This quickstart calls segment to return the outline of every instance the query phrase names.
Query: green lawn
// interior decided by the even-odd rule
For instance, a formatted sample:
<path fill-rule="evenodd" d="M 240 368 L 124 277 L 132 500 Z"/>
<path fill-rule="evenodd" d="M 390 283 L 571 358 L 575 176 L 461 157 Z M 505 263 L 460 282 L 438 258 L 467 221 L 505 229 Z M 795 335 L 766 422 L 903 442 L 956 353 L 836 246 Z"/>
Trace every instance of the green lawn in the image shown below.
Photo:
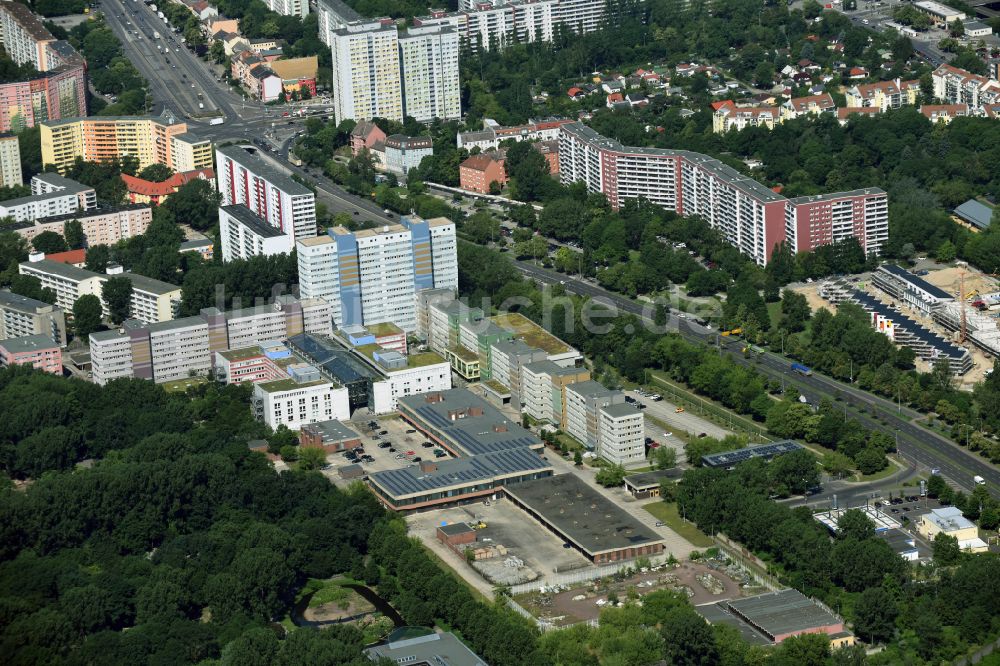
<path fill-rule="evenodd" d="M 884 479 L 898 471 L 899 471 L 900 467 L 892 458 L 889 458 L 889 463 L 886 468 L 878 472 L 869 475 L 865 475 L 858 473 L 855 476 L 855 480 L 862 482 L 870 482 Z"/>
<path fill-rule="evenodd" d="M 664 523 L 669 527 L 696 547 L 705 548 L 713 546 L 714 542 L 710 537 L 702 532 L 693 524 L 682 519 L 678 512 L 676 503 L 666 503 L 662 501 L 656 501 L 643 505 L 642 508 Z"/>
<path fill-rule="evenodd" d="M 772 327 L 776 328 L 780 322 L 781 314 L 781 303 L 779 300 L 778 302 L 768 303 L 766 305 Z"/>

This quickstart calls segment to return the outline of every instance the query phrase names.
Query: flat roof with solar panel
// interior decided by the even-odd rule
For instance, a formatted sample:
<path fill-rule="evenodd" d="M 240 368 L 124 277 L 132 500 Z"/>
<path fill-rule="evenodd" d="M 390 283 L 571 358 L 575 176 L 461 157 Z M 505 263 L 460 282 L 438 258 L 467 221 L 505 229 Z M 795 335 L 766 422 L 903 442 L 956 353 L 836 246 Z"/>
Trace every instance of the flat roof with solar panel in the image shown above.
<path fill-rule="evenodd" d="M 543 446 L 541 439 L 528 430 L 510 420 L 488 402 L 464 389 L 451 389 L 417 395 L 400 397 L 397 402 L 400 413 L 418 429 L 457 455 L 478 455 L 522 448 L 539 449 Z"/>
<path fill-rule="evenodd" d="M 754 458 L 761 458 L 769 460 L 775 456 L 803 449 L 801 445 L 791 440 L 784 440 L 761 445 L 748 447 L 732 451 L 706 455 L 702 456 L 703 466 L 717 468 L 730 468 L 738 464 Z"/>

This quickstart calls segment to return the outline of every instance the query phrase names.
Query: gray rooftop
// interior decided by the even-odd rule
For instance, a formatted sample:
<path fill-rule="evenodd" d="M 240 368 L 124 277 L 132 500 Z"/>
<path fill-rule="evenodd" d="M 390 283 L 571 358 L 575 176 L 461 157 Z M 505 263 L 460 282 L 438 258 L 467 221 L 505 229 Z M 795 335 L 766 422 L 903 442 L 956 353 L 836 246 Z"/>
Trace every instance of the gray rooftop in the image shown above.
<path fill-rule="evenodd" d="M 246 151 L 238 146 L 231 145 L 217 148 L 217 153 L 225 156 L 240 164 L 247 169 L 257 175 L 264 177 L 274 186 L 292 196 L 313 194 L 308 188 L 292 179 L 283 172 L 272 166 L 261 158 Z"/>
<path fill-rule="evenodd" d="M 920 519 L 933 523 L 941 530 L 946 532 L 950 532 L 963 529 L 976 528 L 975 524 L 963 516 L 961 511 L 955 507 L 951 506 L 947 506 L 932 510 L 928 513 L 920 516 Z"/>
<path fill-rule="evenodd" d="M 41 301 L 20 295 L 7 290 L 0 290 L 0 307 L 7 309 L 11 309 L 27 313 L 34 313 L 41 310 L 60 310 L 57 306 Z"/>
<path fill-rule="evenodd" d="M 397 401 L 401 412 L 419 421 L 433 434 L 462 453 L 473 456 L 527 447 L 535 448 L 541 446 L 541 441 L 536 435 L 510 420 L 485 400 L 464 389 L 452 389 L 444 391 L 400 397 Z"/>
<path fill-rule="evenodd" d="M 681 469 L 675 468 L 638 473 L 626 476 L 624 480 L 625 484 L 629 485 L 637 489 L 657 488 L 662 480 L 674 479 L 678 479 L 682 477 L 683 473 Z"/>
<path fill-rule="evenodd" d="M 487 663 L 470 650 L 451 633 L 434 633 L 429 635 L 392 642 L 366 649 L 365 654 L 374 661 L 384 657 L 400 664 L 418 666 L 425 664 L 436 666 L 487 666 Z"/>
<path fill-rule="evenodd" d="M 910 284 L 914 287 L 923 291 L 936 298 L 943 300 L 954 300 L 954 295 L 928 282 L 920 277 L 905 269 L 893 264 L 882 264 L 878 270 L 885 272 L 901 280 Z"/>
<path fill-rule="evenodd" d="M 303 430 L 308 430 L 316 433 L 320 435 L 324 444 L 341 442 L 360 438 L 358 433 L 338 420 L 329 420 L 310 424 L 303 426 Z"/>
<path fill-rule="evenodd" d="M 726 609 L 726 601 L 716 602 L 695 606 L 695 611 L 711 624 L 726 624 L 738 630 L 744 640 L 754 645 L 770 645 L 771 641 L 760 632 L 743 620 Z"/>
<path fill-rule="evenodd" d="M 523 365 L 525 369 L 535 374 L 545 374 L 553 376 L 578 375 L 582 369 L 574 366 L 567 367 L 561 366 L 550 360 L 545 360 L 537 361 Z"/>
<path fill-rule="evenodd" d="M 702 456 L 702 461 L 705 466 L 712 467 L 730 467 L 754 458 L 770 459 L 778 455 L 802 449 L 801 445 L 792 440 L 781 440 L 771 443 L 747 447 L 731 451 L 710 454 Z"/>
<path fill-rule="evenodd" d="M 515 449 L 465 457 L 435 461 L 437 469 L 433 471 L 423 471 L 419 465 L 415 465 L 369 474 L 369 481 L 383 489 L 393 498 L 402 499 L 411 496 L 418 496 L 440 489 L 473 485 L 531 472 L 552 471 L 552 466 L 530 448 L 521 447 Z"/>
<path fill-rule="evenodd" d="M 990 226 L 993 212 L 992 208 L 974 199 L 970 199 L 954 209 L 955 215 L 980 229 L 985 229 Z"/>
<path fill-rule="evenodd" d="M 77 267 L 70 264 L 65 264 L 47 259 L 43 259 L 38 261 L 21 262 L 21 266 L 31 268 L 77 282 L 101 276 L 100 274 Z"/>
<path fill-rule="evenodd" d="M 641 414 L 640 410 L 636 407 L 625 402 L 616 404 L 606 405 L 601 408 L 602 411 L 614 418 L 619 418 L 629 416 L 633 416 L 637 414 Z"/>
<path fill-rule="evenodd" d="M 495 342 L 491 345 L 494 349 L 508 355 L 514 356 L 538 354 L 545 354 L 545 351 L 529 345 L 519 338 L 513 338 L 509 339 L 502 339 Z"/>
<path fill-rule="evenodd" d="M 617 392 L 607 388 L 595 380 L 588 380 L 571 384 L 566 388 L 585 398 L 592 398 L 610 395 Z"/>
<path fill-rule="evenodd" d="M 223 211 L 231 217 L 235 219 L 242 225 L 261 238 L 269 238 L 280 237 L 285 235 L 282 230 L 271 225 L 248 208 L 242 205 L 231 205 L 221 207 L 219 211 Z"/>
<path fill-rule="evenodd" d="M 592 557 L 604 552 L 653 544 L 662 542 L 662 538 L 575 475 L 571 473 L 504 486 L 506 493 L 540 517 L 542 521 Z"/>
<path fill-rule="evenodd" d="M 341 0 L 319 0 L 319 6 L 324 8 L 331 13 L 337 16 L 340 21 L 347 23 L 365 20 L 360 14 Z"/>
<path fill-rule="evenodd" d="M 200 326 L 205 327 L 207 332 L 207 322 L 202 316 L 192 316 L 189 317 L 147 324 L 143 322 L 140 325 L 151 333 L 158 333 Z"/>
<path fill-rule="evenodd" d="M 39 334 L 0 341 L 0 347 L 4 348 L 9 353 L 21 353 L 44 349 L 59 348 L 58 343 L 54 342 L 52 337 Z"/>
<path fill-rule="evenodd" d="M 779 636 L 843 623 L 839 619 L 796 590 L 788 589 L 780 591 L 726 602 L 727 608 L 772 638 Z"/>
<path fill-rule="evenodd" d="M 876 195 L 884 195 L 885 191 L 877 187 L 873 187 L 841 192 L 802 196 L 790 199 L 790 202 L 795 204 L 834 200 L 849 197 L 867 196 Z"/>
<path fill-rule="evenodd" d="M 179 251 L 191 250 L 211 246 L 214 244 L 212 240 L 207 238 L 200 239 L 194 239 L 182 242 L 179 247 Z"/>

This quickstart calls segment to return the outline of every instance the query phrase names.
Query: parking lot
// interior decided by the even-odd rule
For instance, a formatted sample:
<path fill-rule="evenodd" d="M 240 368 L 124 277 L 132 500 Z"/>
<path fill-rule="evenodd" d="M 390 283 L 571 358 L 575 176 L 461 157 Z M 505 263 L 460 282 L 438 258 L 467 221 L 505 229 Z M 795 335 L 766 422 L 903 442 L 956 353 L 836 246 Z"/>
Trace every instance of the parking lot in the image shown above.
<path fill-rule="evenodd" d="M 361 435 L 363 452 L 353 460 L 343 452 L 331 453 L 327 458 L 328 467 L 323 470 L 330 479 L 339 479 L 337 472 L 339 468 L 356 463 L 360 464 L 367 473 L 401 468 L 418 463 L 422 460 L 443 460 L 451 458 L 445 450 L 432 446 L 427 446 L 424 438 L 400 418 L 393 416 L 386 416 L 365 421 L 352 421 L 347 424 Z M 435 456 L 435 451 L 442 452 Z"/>

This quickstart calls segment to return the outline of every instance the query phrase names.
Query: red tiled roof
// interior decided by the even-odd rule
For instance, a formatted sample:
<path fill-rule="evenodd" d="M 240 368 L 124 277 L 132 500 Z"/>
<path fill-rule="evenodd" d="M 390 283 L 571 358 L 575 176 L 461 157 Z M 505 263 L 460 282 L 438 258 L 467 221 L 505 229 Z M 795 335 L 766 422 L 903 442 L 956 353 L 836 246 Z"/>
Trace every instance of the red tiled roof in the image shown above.
<path fill-rule="evenodd" d="M 146 196 L 168 196 L 181 186 L 190 181 L 200 177 L 211 179 L 215 178 L 214 170 L 210 168 L 176 173 L 164 182 L 156 182 L 150 181 L 126 174 L 122 174 L 121 177 L 129 192 Z"/>
<path fill-rule="evenodd" d="M 78 249 L 74 250 L 46 255 L 45 259 L 64 264 L 81 264 L 85 262 L 86 258 L 86 249 Z"/>
<path fill-rule="evenodd" d="M 461 168 L 477 171 L 484 171 L 494 162 L 502 161 L 503 157 L 492 151 L 491 152 L 481 153 L 471 156 L 461 163 Z"/>

